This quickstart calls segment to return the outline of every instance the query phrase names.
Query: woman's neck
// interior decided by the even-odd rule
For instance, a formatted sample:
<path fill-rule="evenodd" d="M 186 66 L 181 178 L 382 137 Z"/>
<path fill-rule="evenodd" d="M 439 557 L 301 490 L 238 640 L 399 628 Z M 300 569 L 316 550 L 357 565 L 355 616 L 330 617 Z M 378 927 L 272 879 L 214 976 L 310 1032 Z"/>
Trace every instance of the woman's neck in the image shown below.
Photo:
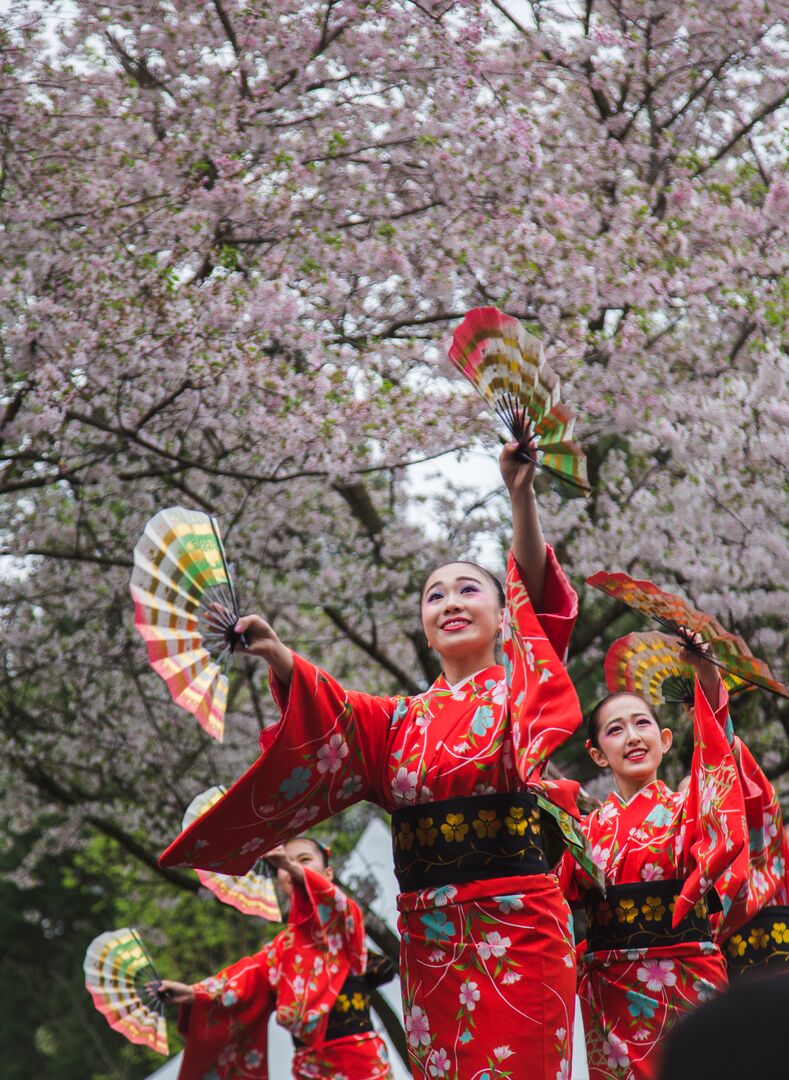
<path fill-rule="evenodd" d="M 497 664 L 495 654 L 491 649 L 485 651 L 457 658 L 441 657 L 442 668 L 445 679 L 450 686 L 454 686 L 480 671 Z"/>

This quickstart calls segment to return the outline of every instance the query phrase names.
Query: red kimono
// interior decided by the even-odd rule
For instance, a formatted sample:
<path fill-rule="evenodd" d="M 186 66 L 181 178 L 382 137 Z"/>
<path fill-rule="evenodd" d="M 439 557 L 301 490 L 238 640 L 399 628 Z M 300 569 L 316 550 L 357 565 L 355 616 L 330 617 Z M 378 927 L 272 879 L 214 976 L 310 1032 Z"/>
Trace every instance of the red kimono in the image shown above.
<path fill-rule="evenodd" d="M 337 1040 L 338 1046 L 325 1042 L 328 1018 L 349 976 L 360 976 L 365 968 L 364 926 L 360 908 L 334 885 L 307 867 L 303 886 L 294 882 L 289 925 L 260 951 L 195 986 L 196 1001 L 179 1012 L 179 1028 L 187 1040 L 178 1080 L 267 1080 L 267 1029 L 270 1013 L 276 1009 L 277 1021 L 291 1031 L 298 1046 L 293 1067 L 295 1078 L 330 1077 L 334 1074 L 347 1080 L 376 1080 L 390 1076 L 384 1044 L 374 1033 Z M 326 1071 L 312 1072 L 312 1054 L 319 1052 L 326 1061 Z"/>
<path fill-rule="evenodd" d="M 674 792 L 658 779 L 625 802 L 616 790 L 586 819 L 584 828 L 608 883 L 605 898 L 578 866 L 565 859 L 559 876 L 571 902 L 585 901 L 587 909 L 587 938 L 579 982 L 591 1080 L 653 1080 L 657 1075 L 660 1043 L 677 1017 L 728 983 L 720 950 L 714 942 L 705 897 L 713 887 L 723 905 L 730 905 L 748 876 L 743 798 L 736 765 L 720 720 L 727 705 L 714 714 L 697 682 L 694 712 L 695 743 L 688 792 Z"/>
<path fill-rule="evenodd" d="M 535 614 L 514 558 L 509 561 L 503 646 L 505 667 L 493 666 L 451 688 L 442 675 L 426 693 L 412 697 L 379 697 L 346 690 L 327 674 L 297 655 L 289 691 L 284 692 L 272 677 L 272 691 L 284 711 L 281 722 L 261 734 L 262 757 L 217 805 L 185 831 L 163 856 L 163 863 L 243 873 L 260 853 L 364 798 L 392 812 L 396 864 L 402 869 L 400 898 L 401 966 L 406 1032 L 414 1077 L 436 1078 L 513 1076 L 552 1080 L 569 1074 L 576 965 L 568 909 L 548 860 L 533 845 L 546 833 L 559 836 L 583 859 L 586 842 L 574 824 L 576 783 L 544 780 L 540 773 L 550 754 L 576 730 L 582 720 L 577 696 L 562 663 L 577 610 L 577 600 L 550 549 L 543 614 Z"/>
<path fill-rule="evenodd" d="M 727 717 L 727 731 L 737 760 L 745 799 L 746 821 L 748 827 L 750 864 L 747 882 L 730 905 L 725 904 L 722 912 L 712 920 L 731 977 L 753 967 L 786 968 L 789 962 L 789 845 L 785 834 L 781 809 L 775 790 L 744 743 L 734 735 L 730 721 Z"/>

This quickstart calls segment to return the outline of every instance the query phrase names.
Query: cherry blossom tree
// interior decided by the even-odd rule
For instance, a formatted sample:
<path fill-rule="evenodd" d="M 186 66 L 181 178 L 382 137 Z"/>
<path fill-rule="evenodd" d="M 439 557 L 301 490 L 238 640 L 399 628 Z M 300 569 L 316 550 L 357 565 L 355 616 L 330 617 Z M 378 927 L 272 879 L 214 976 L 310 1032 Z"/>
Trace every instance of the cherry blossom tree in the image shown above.
<path fill-rule="evenodd" d="M 507 506 L 499 493 L 452 486 L 428 496 L 408 481 L 412 464 L 495 442 L 495 426 L 443 360 L 450 332 L 467 308 L 492 303 L 534 325 L 574 407 L 595 490 L 587 502 L 542 490 L 544 525 L 576 584 L 600 567 L 642 573 L 681 591 L 742 634 L 779 674 L 787 636 L 787 361 L 781 349 L 789 188 L 778 135 L 786 96 L 784 7 L 775 0 L 412 3 L 407 0 L 307 0 L 264 5 L 232 0 L 77 0 L 58 11 L 31 1 L 16 4 L 3 32 L 6 58 L 0 74 L 3 382 L 0 410 L 2 668 L 3 814 L 14 831 L 49 821 L 41 846 L 69 848 L 97 829 L 151 868 L 197 790 L 235 777 L 255 756 L 255 730 L 274 717 L 261 672 L 242 660 L 234 670 L 225 744 L 213 744 L 172 704 L 135 635 L 127 587 L 132 548 L 149 515 L 175 503 L 211 510 L 221 521 L 244 606 L 265 611 L 285 640 L 351 683 L 380 691 L 420 689 L 436 672 L 419 632 L 415 600 L 422 572 L 450 551 L 474 552 L 483 537 L 505 537 Z M 584 593 L 571 664 L 585 696 L 600 688 L 603 649 L 631 623 L 615 605 Z M 740 711 L 776 777 L 789 769 L 789 713 L 772 699 L 751 694 Z"/>

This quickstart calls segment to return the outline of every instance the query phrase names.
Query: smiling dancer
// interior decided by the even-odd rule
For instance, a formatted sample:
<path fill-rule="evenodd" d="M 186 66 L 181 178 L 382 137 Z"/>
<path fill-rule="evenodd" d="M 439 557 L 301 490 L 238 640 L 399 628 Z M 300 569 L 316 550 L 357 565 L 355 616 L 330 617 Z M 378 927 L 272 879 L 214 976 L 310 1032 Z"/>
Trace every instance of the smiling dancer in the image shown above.
<path fill-rule="evenodd" d="M 580 726 L 580 704 L 562 663 L 577 610 L 577 600 L 541 532 L 533 487 L 534 465 L 521 459 L 517 442 L 502 451 L 500 466 L 512 502 L 513 540 L 505 596 L 497 579 L 475 564 L 459 560 L 440 567 L 428 576 L 421 594 L 422 623 L 429 645 L 440 655 L 443 673 L 427 692 L 413 697 L 380 697 L 346 690 L 325 672 L 288 650 L 260 616 L 245 617 L 237 626 L 250 640 L 250 652 L 269 661 L 272 691 L 283 712 L 281 722 L 261 734 L 262 757 L 219 803 L 189 828 L 162 857 L 165 865 L 191 865 L 233 873 L 247 870 L 257 854 L 288 838 L 307 822 L 315 823 L 364 798 L 391 811 L 395 865 L 400 887 L 401 970 L 406 1030 L 413 1076 L 434 1078 L 515 1076 L 551 1080 L 569 1073 L 576 968 L 567 906 L 551 868 L 562 852 L 555 839 L 563 837 L 583 859 L 584 841 L 572 822 L 577 784 L 541 778 L 546 759 Z M 497 634 L 502 633 L 504 667 L 495 661 Z"/>
<path fill-rule="evenodd" d="M 682 657 L 696 668 L 694 715 L 694 749 L 688 790 L 674 793 L 657 776 L 657 771 L 672 742 L 672 731 L 660 727 L 651 707 L 640 696 L 619 692 L 605 697 L 590 713 L 587 748 L 596 765 L 610 769 L 616 786 L 602 805 L 586 818 L 583 825 L 606 880 L 605 896 L 578 866 L 565 859 L 559 876 L 571 902 L 586 905 L 587 937 L 579 984 L 591 1080 L 652 1080 L 657 1074 L 661 1042 L 677 1017 L 727 984 L 725 965 L 710 925 L 707 895 L 713 895 L 727 911 L 747 877 L 747 849 L 743 796 L 731 747 L 724 731 L 728 700 L 713 664 L 683 648 Z"/>

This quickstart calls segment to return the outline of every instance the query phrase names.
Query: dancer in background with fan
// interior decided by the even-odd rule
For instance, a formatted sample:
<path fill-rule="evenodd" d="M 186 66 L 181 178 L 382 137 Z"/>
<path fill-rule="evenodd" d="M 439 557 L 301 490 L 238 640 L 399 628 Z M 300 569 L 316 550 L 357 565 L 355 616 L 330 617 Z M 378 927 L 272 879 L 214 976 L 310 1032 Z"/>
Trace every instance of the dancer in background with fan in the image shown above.
<path fill-rule="evenodd" d="M 167 865 L 196 865 L 226 873 L 242 873 L 262 850 L 288 838 L 303 821 L 317 822 L 366 797 L 391 812 L 396 873 L 400 884 L 401 973 L 407 1038 L 414 1077 L 520 1076 L 543 1080 L 569 1075 L 575 986 L 575 964 L 568 909 L 551 869 L 563 849 L 553 841 L 564 840 L 594 873 L 583 839 L 574 825 L 576 783 L 541 778 L 549 755 L 577 729 L 581 719 L 577 696 L 562 663 L 577 610 L 577 599 L 541 533 L 533 487 L 534 465 L 513 442 L 501 454 L 501 471 L 512 501 L 513 539 L 505 598 L 497 580 L 475 564 L 455 561 L 429 574 L 420 600 L 426 638 L 441 658 L 443 673 L 427 692 L 412 698 L 374 696 L 351 691 L 283 645 L 270 626 L 256 615 L 237 624 L 248 636 L 250 653 L 268 660 L 272 691 L 284 714 L 279 724 L 261 733 L 262 757 L 225 797 L 181 835 L 161 859 Z M 502 632 L 504 668 L 495 659 L 498 632 Z"/>
<path fill-rule="evenodd" d="M 604 895 L 581 869 L 565 858 L 559 877 L 570 901 L 586 907 L 587 935 L 579 983 L 591 1080 L 652 1080 L 658 1072 L 661 1041 L 679 1016 L 727 984 L 725 965 L 711 928 L 708 895 L 713 895 L 727 911 L 747 879 L 747 844 L 743 795 L 732 750 L 724 730 L 728 699 L 715 668 L 701 653 L 682 648 L 680 658 L 695 670 L 694 747 L 690 780 L 686 792 L 672 792 L 656 775 L 673 738 L 669 728 L 661 729 L 649 702 L 634 693 L 618 692 L 606 696 L 590 713 L 587 748 L 595 764 L 612 771 L 615 787 L 602 806 L 587 817 L 583 825 L 607 881 Z"/>
<path fill-rule="evenodd" d="M 683 658 L 693 653 L 708 700 L 715 701 L 723 686 L 732 695 L 760 690 L 789 699 L 789 689 L 774 677 L 766 663 L 753 655 L 744 639 L 724 628 L 716 619 L 691 607 L 681 598 L 657 588 L 652 582 L 632 579 L 626 575 L 598 573 L 588 582 L 656 619 L 669 632 L 633 632 L 613 643 L 606 656 L 605 669 L 608 690 L 640 693 L 654 705 L 680 703 L 689 709 L 694 699 L 694 666 Z M 711 919 L 720 945 L 731 977 L 754 967 L 788 967 L 789 954 L 789 844 L 784 833 L 781 808 L 774 789 L 749 750 L 735 734 L 729 713 L 721 706 L 715 717 L 723 724 L 732 749 L 744 794 L 749 841 L 749 874 L 742 891 Z"/>
<path fill-rule="evenodd" d="M 180 1007 L 179 1029 L 187 1040 L 178 1080 L 202 1080 L 212 1069 L 218 1080 L 237 1078 L 268 1080 L 267 1030 L 270 1014 L 276 1010 L 277 1021 L 291 1032 L 297 1047 L 293 1065 L 293 1077 L 304 1080 L 320 1076 L 326 1080 L 388 1080 L 391 1076 L 385 1045 L 372 1028 L 369 1011 L 369 989 L 388 980 L 395 970 L 379 957 L 366 967 L 363 918 L 359 907 L 334 884 L 327 850 L 315 840 L 302 836 L 268 853 L 266 859 L 277 867 L 280 884 L 290 900 L 289 925 L 259 952 L 237 962 L 216 975 L 192 986 L 163 979 L 157 989 Z"/>

